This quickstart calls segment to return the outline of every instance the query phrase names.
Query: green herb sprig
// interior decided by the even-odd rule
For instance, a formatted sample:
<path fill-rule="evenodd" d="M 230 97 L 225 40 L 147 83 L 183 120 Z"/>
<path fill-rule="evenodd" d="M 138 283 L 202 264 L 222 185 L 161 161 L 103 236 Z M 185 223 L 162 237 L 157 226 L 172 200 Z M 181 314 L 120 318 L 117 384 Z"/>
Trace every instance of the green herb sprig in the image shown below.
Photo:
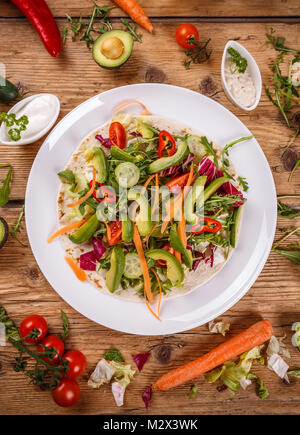
<path fill-rule="evenodd" d="M 285 236 L 274 244 L 272 248 L 272 251 L 276 252 L 281 255 L 289 259 L 296 264 L 300 265 L 300 245 L 298 244 L 291 244 L 287 247 L 290 249 L 278 249 L 278 245 L 279 246 L 290 237 L 300 231 L 300 227 L 296 227 L 298 228 L 293 228 L 289 230 Z"/>
<path fill-rule="evenodd" d="M 289 198 L 300 199 L 300 195 L 282 195 L 277 197 L 278 201 L 277 206 L 277 212 L 279 216 L 289 219 L 293 219 L 296 217 L 300 216 L 300 211 L 296 209 L 281 202 L 280 199 Z"/>
<path fill-rule="evenodd" d="M 8 114 L 4 112 L 0 113 L 0 122 L 4 122 L 7 128 L 8 127 L 13 127 L 8 130 L 8 133 L 12 141 L 17 141 L 21 139 L 21 132 L 25 130 L 29 122 L 28 117 L 24 115 L 17 119 L 15 114 L 14 113 Z"/>
<path fill-rule="evenodd" d="M 135 31 L 136 25 L 134 24 L 130 24 L 129 21 L 124 18 L 120 18 L 121 23 L 127 28 L 128 32 L 132 35 L 134 40 L 140 43 L 142 43 L 141 34 L 136 33 L 136 29 Z"/>
<path fill-rule="evenodd" d="M 23 247 L 27 247 L 27 244 L 23 243 L 17 236 L 17 233 L 21 232 L 22 228 L 23 230 L 22 223 L 25 213 L 24 209 L 24 205 L 23 205 L 18 217 L 17 222 L 16 220 L 13 224 L 12 232 L 11 230 L 10 235 L 16 239 Z"/>
<path fill-rule="evenodd" d="M 104 355 L 104 359 L 110 361 L 114 361 L 125 362 L 125 360 L 122 355 L 120 351 L 118 349 L 114 348 L 111 349 L 106 351 Z"/>
<path fill-rule="evenodd" d="M 232 47 L 229 47 L 227 51 L 231 58 L 231 63 L 234 67 L 234 69 L 230 72 L 234 73 L 237 71 L 241 73 L 245 73 L 246 69 L 247 69 L 248 63 L 246 58 L 242 57 L 240 53 Z"/>
<path fill-rule="evenodd" d="M 195 38 L 196 37 L 192 37 L 188 39 L 188 44 L 191 45 L 191 48 L 185 51 L 185 55 L 190 59 L 184 61 L 184 65 L 186 69 L 189 69 L 191 63 L 193 63 L 198 64 L 203 63 L 209 59 L 212 53 L 212 49 L 208 48 L 208 46 L 211 40 L 211 38 L 210 38 L 206 41 L 200 41 Z"/>
<path fill-rule="evenodd" d="M 286 40 L 286 38 L 282 37 L 277 37 L 274 35 L 276 32 L 271 26 L 270 32 L 266 33 L 267 41 L 266 45 L 271 44 L 274 48 L 274 49 L 278 51 L 287 53 L 288 52 L 293 53 L 300 54 L 300 51 L 296 49 L 289 48 L 284 45 Z"/>

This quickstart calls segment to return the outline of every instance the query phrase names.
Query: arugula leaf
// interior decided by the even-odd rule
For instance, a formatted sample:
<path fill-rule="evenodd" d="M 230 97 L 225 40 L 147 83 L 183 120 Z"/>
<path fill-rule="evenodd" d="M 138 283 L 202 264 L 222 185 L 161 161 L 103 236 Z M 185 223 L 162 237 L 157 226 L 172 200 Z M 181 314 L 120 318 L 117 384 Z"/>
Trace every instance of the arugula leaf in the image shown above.
<path fill-rule="evenodd" d="M 236 65 L 236 67 L 232 73 L 236 72 L 237 71 L 241 73 L 245 73 L 246 70 L 248 65 L 247 59 L 242 57 L 240 53 L 232 47 L 230 47 L 227 51 L 228 53 L 231 57 L 231 63 Z"/>
<path fill-rule="evenodd" d="M 9 197 L 10 189 L 10 184 L 12 176 L 12 165 L 10 164 L 0 164 L 0 167 L 9 167 L 6 177 L 2 182 L 2 186 L 0 189 L 0 207 L 4 206 L 8 201 Z"/>
<path fill-rule="evenodd" d="M 292 207 L 285 204 L 278 200 L 277 208 L 277 212 L 279 216 L 289 219 L 293 219 L 296 217 L 300 216 L 300 211 L 297 210 Z"/>
<path fill-rule="evenodd" d="M 7 339 L 14 340 L 12 341 L 17 341 L 21 340 L 18 329 L 15 325 L 14 323 L 7 314 L 5 308 L 2 306 L 0 306 L 0 323 L 2 323 L 5 325 L 6 335 Z"/>
<path fill-rule="evenodd" d="M 62 336 L 61 337 L 61 338 L 64 342 L 65 340 L 69 335 L 69 322 L 67 316 L 63 310 L 61 310 L 61 314 L 63 323 L 63 331 L 64 331 Z"/>
<path fill-rule="evenodd" d="M 212 155 L 213 157 L 214 163 L 217 169 L 218 169 L 218 161 L 216 153 L 213 148 L 213 142 L 209 142 L 206 136 L 202 136 L 200 140 L 200 143 L 204 145 L 207 151 L 207 153 Z"/>
<path fill-rule="evenodd" d="M 105 352 L 104 357 L 104 359 L 110 361 L 114 361 L 125 362 L 125 361 L 121 353 L 118 349 L 114 348 L 111 349 Z"/>
<path fill-rule="evenodd" d="M 278 249 L 278 246 L 283 243 L 283 241 L 287 240 L 290 236 L 300 231 L 300 227 L 299 227 L 291 229 L 282 239 L 281 239 L 274 244 L 272 248 L 272 251 L 276 252 L 281 255 L 289 259 L 296 264 L 300 264 L 300 246 L 299 244 L 295 245 L 291 245 L 289 246 L 290 250 L 288 250 Z"/>
<path fill-rule="evenodd" d="M 239 176 L 238 179 L 239 184 L 242 186 L 243 191 L 247 192 L 249 188 L 248 182 L 247 182 L 246 178 L 242 177 Z"/>
<path fill-rule="evenodd" d="M 133 36 L 134 40 L 139 42 L 142 43 L 141 34 L 136 33 L 135 28 L 136 28 L 135 24 L 130 24 L 129 21 L 124 18 L 120 18 L 121 23 L 124 24 L 130 34 Z"/>
<path fill-rule="evenodd" d="M 23 243 L 22 241 L 18 239 L 17 234 L 19 232 L 23 229 L 22 224 L 22 219 L 23 221 L 25 211 L 24 210 L 24 205 L 23 205 L 18 217 L 17 221 L 14 222 L 12 232 L 11 230 L 10 235 L 16 239 L 23 247 L 27 247 L 27 244 Z"/>
<path fill-rule="evenodd" d="M 189 69 L 191 63 L 195 63 L 197 64 L 202 63 L 206 61 L 210 58 L 212 51 L 212 49 L 208 49 L 208 44 L 210 43 L 211 39 L 210 37 L 206 42 L 200 41 L 199 42 L 196 38 L 192 37 L 188 39 L 188 44 L 192 46 L 191 47 L 190 49 L 185 51 L 185 55 L 190 59 L 184 61 L 184 65 L 186 69 Z"/>
<path fill-rule="evenodd" d="M 300 157 L 296 162 L 291 172 L 290 173 L 288 181 L 291 182 L 293 175 L 296 170 L 300 164 Z"/>
<path fill-rule="evenodd" d="M 282 52 L 291 52 L 295 53 L 300 54 L 300 51 L 298 50 L 289 48 L 284 45 L 286 38 L 282 37 L 275 37 L 274 35 L 276 32 L 271 26 L 270 33 L 266 33 L 266 36 L 268 40 L 266 44 L 272 44 L 275 50 Z"/>
<path fill-rule="evenodd" d="M 244 141 L 249 140 L 253 138 L 253 136 L 246 136 L 248 137 L 243 137 L 236 140 L 228 144 L 223 148 L 221 154 L 222 164 L 222 168 L 226 173 L 226 167 L 230 166 L 229 165 L 229 160 L 225 157 L 229 157 L 229 149 L 233 147 L 236 144 Z"/>

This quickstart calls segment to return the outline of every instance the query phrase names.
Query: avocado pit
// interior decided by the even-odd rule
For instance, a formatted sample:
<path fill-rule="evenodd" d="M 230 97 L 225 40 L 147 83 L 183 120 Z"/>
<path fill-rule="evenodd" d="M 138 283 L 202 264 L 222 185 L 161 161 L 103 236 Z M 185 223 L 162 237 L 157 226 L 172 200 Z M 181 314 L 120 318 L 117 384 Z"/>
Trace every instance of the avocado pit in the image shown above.
<path fill-rule="evenodd" d="M 113 36 L 109 38 L 106 38 L 103 42 L 101 46 L 101 52 L 106 58 L 114 60 L 119 58 L 121 57 L 123 53 L 125 48 L 123 43 L 120 39 L 115 36 Z"/>

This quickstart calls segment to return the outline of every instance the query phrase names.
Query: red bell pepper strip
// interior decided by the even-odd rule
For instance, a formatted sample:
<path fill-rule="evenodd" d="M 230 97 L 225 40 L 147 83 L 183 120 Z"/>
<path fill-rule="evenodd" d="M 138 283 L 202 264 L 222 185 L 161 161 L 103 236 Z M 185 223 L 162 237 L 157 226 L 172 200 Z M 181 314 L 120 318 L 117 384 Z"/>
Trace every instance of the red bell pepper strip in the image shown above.
<path fill-rule="evenodd" d="M 175 140 L 171 134 L 169 132 L 162 130 L 159 134 L 159 141 L 158 154 L 159 158 L 163 157 L 163 152 L 166 147 L 171 143 L 171 148 L 167 148 L 167 152 L 168 156 L 172 156 L 175 152 L 175 149 L 176 145 Z"/>
<path fill-rule="evenodd" d="M 204 232 L 216 233 L 222 229 L 222 224 L 218 221 L 214 219 L 206 217 L 204 217 L 202 222 L 202 220 L 200 220 L 195 226 L 194 224 L 191 228 L 191 232 L 194 234 L 200 234 Z M 205 224 L 203 226 L 203 220 Z"/>
<path fill-rule="evenodd" d="M 62 47 L 62 42 L 60 33 L 56 23 L 52 14 L 45 0 L 11 0 L 22 12 L 27 18 L 33 26 L 37 32 L 41 39 L 45 47 L 51 56 L 56 57 L 60 54 Z"/>
<path fill-rule="evenodd" d="M 172 193 L 180 193 L 186 184 L 189 177 L 189 173 L 186 173 L 175 178 L 166 183 L 166 185 Z"/>
<path fill-rule="evenodd" d="M 112 190 L 105 186 L 101 183 L 100 182 L 96 182 L 96 186 L 95 189 L 92 194 L 94 198 L 95 199 L 100 203 L 104 202 L 108 203 L 112 203 L 116 202 L 116 195 Z M 101 191 L 104 198 L 99 198 L 97 194 L 99 189 L 99 187 Z M 89 182 L 89 187 L 91 187 L 91 185 L 92 181 Z"/>

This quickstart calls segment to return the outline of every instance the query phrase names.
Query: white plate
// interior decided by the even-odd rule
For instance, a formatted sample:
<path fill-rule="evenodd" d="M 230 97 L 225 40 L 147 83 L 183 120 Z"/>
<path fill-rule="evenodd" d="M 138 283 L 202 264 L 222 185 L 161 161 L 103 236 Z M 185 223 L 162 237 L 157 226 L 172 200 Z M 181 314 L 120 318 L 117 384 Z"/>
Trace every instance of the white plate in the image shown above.
<path fill-rule="evenodd" d="M 200 94 L 184 88 L 160 84 L 138 84 L 113 89 L 98 95 L 82 103 L 61 120 L 47 138 L 41 147 L 32 166 L 27 186 L 25 204 L 26 226 L 31 247 L 39 267 L 51 285 L 61 297 L 75 309 L 88 318 L 107 327 L 124 332 L 143 335 L 156 335 L 176 333 L 199 326 L 222 314 L 236 303 L 249 289 L 260 273 L 268 257 L 274 236 L 276 224 L 276 192 L 270 168 L 262 150 L 255 139 L 237 145 L 230 151 L 230 157 L 240 176 L 246 177 L 250 187 L 244 211 L 240 237 L 238 245 L 232 256 L 220 273 L 207 283 L 189 294 L 166 302 L 161 309 L 161 323 L 151 315 L 143 303 L 125 301 L 98 291 L 92 284 L 79 282 L 63 258 L 65 254 L 59 240 L 47 244 L 46 239 L 58 226 L 57 207 L 56 203 L 59 184 L 57 173 L 64 167 L 82 139 L 91 131 L 109 120 L 115 107 L 128 100 L 136 99 L 141 101 L 155 114 L 171 119 L 180 121 L 203 132 L 209 138 L 222 146 L 237 138 L 251 134 L 244 124 L 229 111 L 218 103 Z"/>

